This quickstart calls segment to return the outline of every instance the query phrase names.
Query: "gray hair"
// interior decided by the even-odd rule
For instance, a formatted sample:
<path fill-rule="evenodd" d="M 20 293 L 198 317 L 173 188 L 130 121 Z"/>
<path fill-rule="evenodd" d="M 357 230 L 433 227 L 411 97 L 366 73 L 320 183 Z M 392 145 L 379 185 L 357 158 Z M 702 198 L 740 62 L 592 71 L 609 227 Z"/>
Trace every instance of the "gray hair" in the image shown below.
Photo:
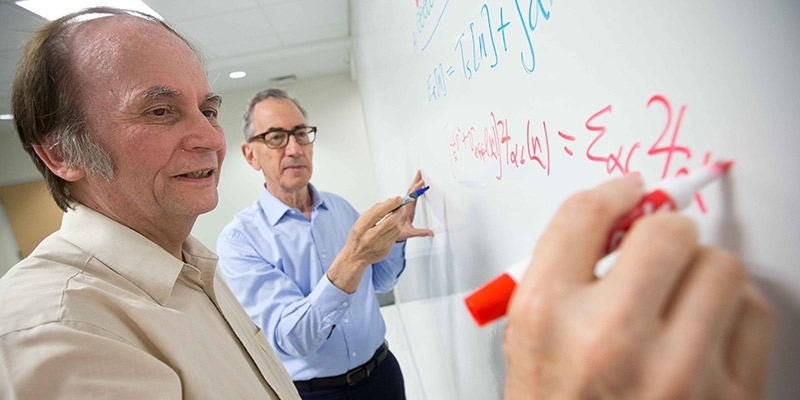
<path fill-rule="evenodd" d="M 255 106 L 262 101 L 269 99 L 285 99 L 293 102 L 300 111 L 304 118 L 307 118 L 306 110 L 301 106 L 297 100 L 291 97 L 283 90 L 275 88 L 269 88 L 261 91 L 254 95 L 249 104 L 243 116 L 243 132 L 245 141 L 249 140 L 255 133 L 252 118 L 253 111 Z"/>

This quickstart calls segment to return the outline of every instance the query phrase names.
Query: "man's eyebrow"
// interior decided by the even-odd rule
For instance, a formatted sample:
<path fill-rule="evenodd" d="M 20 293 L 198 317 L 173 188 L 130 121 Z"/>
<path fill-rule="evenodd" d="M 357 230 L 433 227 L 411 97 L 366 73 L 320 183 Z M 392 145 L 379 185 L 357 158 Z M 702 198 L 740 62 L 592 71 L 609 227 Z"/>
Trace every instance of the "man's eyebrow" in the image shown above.
<path fill-rule="evenodd" d="M 175 89 L 167 87 L 151 87 L 141 93 L 138 97 L 141 100 L 150 100 L 159 98 L 164 97 L 168 97 L 172 98 L 181 96 L 181 92 Z"/>
<path fill-rule="evenodd" d="M 296 125 L 290 130 L 285 129 L 281 127 L 271 127 L 264 132 L 265 133 L 280 132 L 292 132 L 298 129 L 307 127 L 307 124 L 303 123 L 304 124 L 300 124 Z"/>
<path fill-rule="evenodd" d="M 222 103 L 222 96 L 214 93 L 210 93 L 205 96 L 205 98 L 203 102 L 205 104 L 212 103 L 217 107 L 221 107 Z"/>
<path fill-rule="evenodd" d="M 182 93 L 178 90 L 168 87 L 152 87 L 142 92 L 138 97 L 139 99 L 144 101 L 162 98 L 176 98 L 182 96 Z M 222 103 L 222 98 L 220 95 L 213 93 L 209 93 L 204 96 L 202 103 L 207 104 L 211 103 L 217 107 L 220 107 Z"/>

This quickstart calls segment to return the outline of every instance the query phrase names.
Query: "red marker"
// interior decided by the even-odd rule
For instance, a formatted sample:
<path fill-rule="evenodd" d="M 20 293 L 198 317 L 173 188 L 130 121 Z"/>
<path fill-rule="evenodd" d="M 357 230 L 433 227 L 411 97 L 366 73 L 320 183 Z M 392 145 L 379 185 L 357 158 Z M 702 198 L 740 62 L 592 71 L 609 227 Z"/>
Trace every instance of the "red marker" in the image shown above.
<path fill-rule="evenodd" d="M 616 250 L 625 235 L 635 221 L 644 216 L 665 211 L 679 210 L 689 205 L 697 191 L 729 170 L 733 161 L 718 162 L 704 166 L 686 175 L 663 180 L 630 211 L 618 220 L 610 232 L 606 244 L 606 256 L 599 260 L 595 267 L 594 273 L 597 278 L 602 278 L 611 268 L 616 260 Z M 471 314 L 480 327 L 505 315 L 508 304 L 517 282 L 521 280 L 531 260 L 527 259 L 512 265 L 501 274 L 466 297 L 465 302 Z"/>

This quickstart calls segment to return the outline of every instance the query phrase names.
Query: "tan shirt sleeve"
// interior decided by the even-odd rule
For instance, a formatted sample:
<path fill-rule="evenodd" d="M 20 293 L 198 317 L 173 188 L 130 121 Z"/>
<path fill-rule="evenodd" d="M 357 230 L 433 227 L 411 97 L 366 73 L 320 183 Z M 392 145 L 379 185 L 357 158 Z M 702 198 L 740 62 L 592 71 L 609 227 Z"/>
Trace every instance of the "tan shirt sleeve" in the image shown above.
<path fill-rule="evenodd" d="M 2 338 L 0 365 L 11 366 L 10 370 L 0 375 L 0 385 L 4 393 L 1 397 L 11 399 L 82 398 L 88 394 L 95 398 L 182 399 L 181 381 L 171 368 L 149 354 L 118 340 L 108 338 L 102 331 L 82 323 L 79 329 L 64 323 L 50 323 L 27 330 L 8 334 Z"/>

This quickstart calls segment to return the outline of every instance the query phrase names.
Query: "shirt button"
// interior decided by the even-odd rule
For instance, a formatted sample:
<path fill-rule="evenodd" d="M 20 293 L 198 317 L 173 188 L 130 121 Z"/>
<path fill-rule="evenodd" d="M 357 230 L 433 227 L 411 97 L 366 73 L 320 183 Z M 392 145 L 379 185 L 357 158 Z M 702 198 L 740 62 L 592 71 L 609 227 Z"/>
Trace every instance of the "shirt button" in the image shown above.
<path fill-rule="evenodd" d="M 342 303 L 343 308 L 344 307 L 346 307 L 350 304 L 346 301 Z"/>
<path fill-rule="evenodd" d="M 324 259 L 326 259 L 326 255 L 324 253 L 321 257 Z"/>
<path fill-rule="evenodd" d="M 349 319 L 347 318 L 346 318 L 342 321 L 347 324 L 348 322 L 349 324 Z"/>
<path fill-rule="evenodd" d="M 351 354 L 354 358 L 357 354 L 356 352 L 352 352 Z"/>

